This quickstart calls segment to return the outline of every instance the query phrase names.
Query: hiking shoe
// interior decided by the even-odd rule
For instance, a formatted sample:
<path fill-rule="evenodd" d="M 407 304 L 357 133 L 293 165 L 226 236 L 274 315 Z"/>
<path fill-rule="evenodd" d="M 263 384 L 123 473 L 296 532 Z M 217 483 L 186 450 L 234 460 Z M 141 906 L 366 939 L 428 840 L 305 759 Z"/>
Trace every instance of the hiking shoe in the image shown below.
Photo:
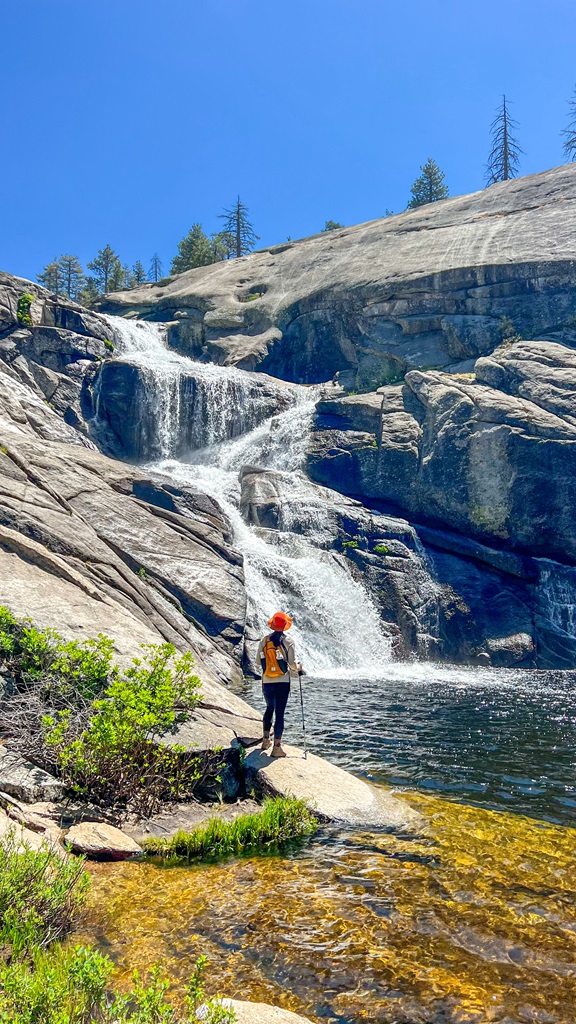
<path fill-rule="evenodd" d="M 280 742 L 275 742 L 272 751 L 271 756 L 277 758 L 282 757 L 286 757 L 287 755 L 283 749 Z"/>
<path fill-rule="evenodd" d="M 271 743 L 269 736 L 264 736 L 261 743 L 261 751 L 265 751 L 270 747 Z"/>

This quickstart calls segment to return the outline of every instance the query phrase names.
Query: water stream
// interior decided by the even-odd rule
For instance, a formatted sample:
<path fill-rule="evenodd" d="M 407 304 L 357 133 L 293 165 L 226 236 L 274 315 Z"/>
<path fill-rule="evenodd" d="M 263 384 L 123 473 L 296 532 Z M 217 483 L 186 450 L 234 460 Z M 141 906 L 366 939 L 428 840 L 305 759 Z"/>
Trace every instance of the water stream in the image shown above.
<path fill-rule="evenodd" d="M 307 668 L 306 698 L 312 748 L 359 774 L 408 789 L 403 795 L 423 812 L 428 824 L 420 838 L 328 830 L 311 846 L 288 857 L 254 858 L 195 868 L 166 868 L 152 864 L 94 865 L 94 904 L 84 930 L 116 959 L 120 981 L 161 959 L 181 992 L 197 955 L 210 957 L 211 989 L 244 998 L 273 1002 L 326 1022 L 404 1024 L 573 1024 L 576 1019 L 576 857 L 576 720 L 573 677 L 569 674 L 394 663 L 373 602 L 349 571 L 346 560 L 330 550 L 330 510 L 303 474 L 302 463 L 316 394 L 294 386 L 287 409 L 251 423 L 241 434 L 228 406 L 234 387 L 243 388 L 240 371 L 203 366 L 167 353 L 159 326 L 119 325 L 115 337 L 125 356 L 149 367 L 149 413 L 157 423 L 149 470 L 178 485 L 192 483 L 218 498 L 233 524 L 235 544 L 244 554 L 252 627 L 258 634 L 271 612 L 284 606 L 295 616 L 294 637 Z M 264 531 L 247 524 L 241 512 L 239 471 L 249 464 L 277 471 L 282 506 L 278 529 Z M 172 399 L 183 374 L 193 374 L 205 396 L 219 404 L 209 442 L 178 449 L 174 437 L 186 416 Z M 300 741 L 296 702 L 292 702 L 288 739 Z M 244 696 L 260 707 L 259 685 L 246 682 Z"/>

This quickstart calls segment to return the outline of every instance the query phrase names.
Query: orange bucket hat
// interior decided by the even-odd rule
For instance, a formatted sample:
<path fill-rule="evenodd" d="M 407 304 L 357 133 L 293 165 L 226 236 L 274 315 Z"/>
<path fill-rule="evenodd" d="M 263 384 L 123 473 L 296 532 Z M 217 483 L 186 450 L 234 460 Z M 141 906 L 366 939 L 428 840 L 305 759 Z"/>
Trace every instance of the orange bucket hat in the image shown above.
<path fill-rule="evenodd" d="M 268 620 L 268 626 L 275 631 L 282 632 L 290 628 L 292 624 L 292 617 L 281 611 L 274 614 L 270 620 Z"/>

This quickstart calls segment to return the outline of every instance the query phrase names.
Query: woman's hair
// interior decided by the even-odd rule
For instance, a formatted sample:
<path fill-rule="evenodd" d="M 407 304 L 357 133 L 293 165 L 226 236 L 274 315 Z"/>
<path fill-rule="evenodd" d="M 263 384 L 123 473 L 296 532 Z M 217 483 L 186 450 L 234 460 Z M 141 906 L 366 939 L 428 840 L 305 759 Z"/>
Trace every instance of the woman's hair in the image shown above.
<path fill-rule="evenodd" d="M 273 631 L 270 635 L 270 639 L 273 643 L 275 647 L 278 647 L 281 643 L 284 635 L 284 631 Z"/>

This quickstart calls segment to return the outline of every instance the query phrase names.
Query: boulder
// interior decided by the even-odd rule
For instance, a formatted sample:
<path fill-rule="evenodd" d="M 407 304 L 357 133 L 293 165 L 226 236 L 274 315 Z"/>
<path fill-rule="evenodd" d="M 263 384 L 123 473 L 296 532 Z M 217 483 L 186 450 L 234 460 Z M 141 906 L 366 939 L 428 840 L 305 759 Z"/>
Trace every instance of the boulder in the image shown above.
<path fill-rule="evenodd" d="M 78 824 L 71 827 L 65 835 L 65 842 L 74 853 L 81 854 L 93 859 L 124 860 L 135 856 L 141 853 L 141 848 L 134 839 L 119 829 L 104 822 L 95 822 L 91 821 Z"/>
<path fill-rule="evenodd" d="M 27 803 L 33 803 L 37 801 L 49 801 L 61 799 L 64 794 L 64 787 L 62 783 L 44 770 L 27 761 L 14 751 L 10 750 L 4 746 L 0 746 L 0 791 L 8 794 Z"/>
<path fill-rule="evenodd" d="M 9 843 L 19 852 L 29 849 L 35 851 L 49 849 L 64 859 L 66 854 L 59 841 L 60 833 L 48 829 L 42 832 L 29 828 L 21 824 L 0 808 L 0 844 L 5 845 Z"/>
<path fill-rule="evenodd" d="M 286 1009 L 268 1004 L 227 998 L 220 998 L 220 1002 L 223 1008 L 233 1011 L 236 1024 L 311 1024 L 309 1019 Z M 196 1012 L 197 1019 L 201 1021 L 205 1019 L 208 1013 L 208 1008 L 202 1005 Z"/>
<path fill-rule="evenodd" d="M 389 217 L 264 249 L 240 259 L 194 269 L 157 283 L 107 296 L 102 307 L 113 313 L 134 313 L 171 322 L 170 342 L 182 352 L 223 364 L 261 370 L 288 380 L 313 384 L 331 379 L 336 372 L 350 371 L 356 390 L 369 391 L 401 379 L 405 371 L 416 368 L 456 368 L 494 350 L 512 321 L 512 332 L 564 341 L 576 338 L 573 319 L 576 312 L 576 268 L 571 255 L 576 224 L 576 168 L 571 164 Z"/>
<path fill-rule="evenodd" d="M 382 787 L 374 787 L 327 761 L 310 753 L 304 759 L 304 752 L 296 747 L 285 746 L 287 758 L 271 758 L 268 753 L 254 751 L 246 757 L 245 766 L 247 772 L 265 792 L 300 799 L 323 820 L 358 826 L 375 826 L 397 828 L 418 828 L 422 822 L 421 816 L 402 799 L 392 795 Z"/>

